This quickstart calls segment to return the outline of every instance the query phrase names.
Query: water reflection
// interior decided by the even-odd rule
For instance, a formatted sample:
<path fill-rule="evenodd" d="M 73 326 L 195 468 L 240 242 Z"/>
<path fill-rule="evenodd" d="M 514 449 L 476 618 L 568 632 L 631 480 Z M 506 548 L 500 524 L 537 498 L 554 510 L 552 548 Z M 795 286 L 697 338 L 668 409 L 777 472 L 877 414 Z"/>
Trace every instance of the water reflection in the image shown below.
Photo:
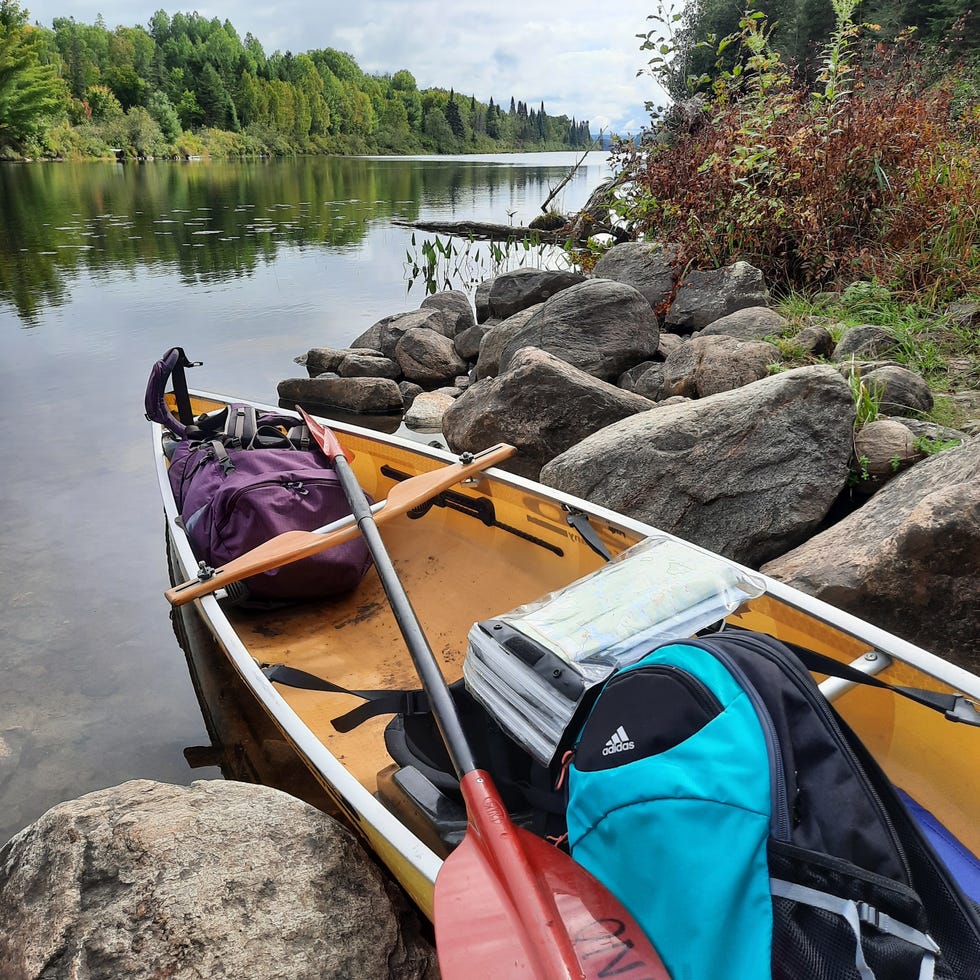
<path fill-rule="evenodd" d="M 66 303 L 69 283 L 83 274 L 93 275 L 141 267 L 176 272 L 184 285 L 215 283 L 251 275 L 260 263 L 274 263 L 280 249 L 320 247 L 341 250 L 362 245 L 372 225 L 394 218 L 417 221 L 424 201 L 427 216 L 501 220 L 501 206 L 517 198 L 533 201 L 533 188 L 542 190 L 540 201 L 567 171 L 567 165 L 514 166 L 487 159 L 314 158 L 304 160 L 194 163 L 161 162 L 123 167 L 114 163 L 0 165 L 0 212 L 3 216 L 3 234 L 0 238 L 0 300 L 13 304 L 24 323 L 35 324 L 41 310 Z"/>

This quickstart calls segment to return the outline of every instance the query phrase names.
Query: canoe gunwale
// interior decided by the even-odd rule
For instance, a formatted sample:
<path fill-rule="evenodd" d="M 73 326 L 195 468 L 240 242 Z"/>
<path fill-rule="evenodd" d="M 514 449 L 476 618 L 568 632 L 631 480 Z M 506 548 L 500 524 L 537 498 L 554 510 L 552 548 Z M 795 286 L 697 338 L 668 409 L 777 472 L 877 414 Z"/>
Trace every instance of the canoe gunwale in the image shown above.
<path fill-rule="evenodd" d="M 856 616 L 730 559 L 725 560 L 765 581 L 767 595 L 845 633 L 892 658 L 906 663 L 941 682 L 980 700 L 980 677 Z M 533 493 L 540 493 L 542 489 L 554 500 L 632 531 L 643 537 L 652 534 L 664 535 L 715 558 L 714 553 L 651 525 L 523 477 L 495 468 L 486 471 L 501 483 Z M 335 430 L 385 442 L 447 464 L 457 462 L 458 455 L 422 443 L 311 413 L 327 422 Z M 222 402 L 242 401 L 229 396 L 190 388 L 190 395 Z M 282 412 L 290 410 L 258 402 L 250 402 L 261 411 Z"/>

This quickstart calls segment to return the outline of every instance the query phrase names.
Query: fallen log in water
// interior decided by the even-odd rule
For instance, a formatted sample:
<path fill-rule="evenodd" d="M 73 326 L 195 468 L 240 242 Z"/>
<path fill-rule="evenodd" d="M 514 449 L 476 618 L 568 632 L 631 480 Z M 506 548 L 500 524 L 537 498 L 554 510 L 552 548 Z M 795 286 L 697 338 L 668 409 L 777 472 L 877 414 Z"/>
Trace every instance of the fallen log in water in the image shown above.
<path fill-rule="evenodd" d="M 561 230 L 551 231 L 530 228 L 522 225 L 516 226 L 512 225 L 471 221 L 411 221 L 396 219 L 391 223 L 399 226 L 415 228 L 424 231 L 482 240 L 513 240 L 522 241 L 529 238 L 533 243 L 564 244 L 569 235 Z"/>

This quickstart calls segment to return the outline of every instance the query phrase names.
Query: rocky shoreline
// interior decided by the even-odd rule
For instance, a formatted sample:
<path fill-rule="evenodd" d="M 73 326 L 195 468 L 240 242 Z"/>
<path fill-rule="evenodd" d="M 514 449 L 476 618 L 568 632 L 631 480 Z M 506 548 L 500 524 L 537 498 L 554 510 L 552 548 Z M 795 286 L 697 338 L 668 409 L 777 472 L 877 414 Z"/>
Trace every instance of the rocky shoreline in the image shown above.
<path fill-rule="evenodd" d="M 667 251 L 628 242 L 610 249 L 591 275 L 519 269 L 480 284 L 474 301 L 453 290 L 425 298 L 420 308 L 381 319 L 343 350 L 316 347 L 300 357 L 308 375 L 280 383 L 279 399 L 361 414 L 391 414 L 424 431 L 439 432 L 453 451 L 476 451 L 505 440 L 520 450 L 505 468 L 663 528 L 811 593 L 976 672 L 980 669 L 980 392 L 962 394 L 965 420 L 957 431 L 922 419 L 934 397 L 925 381 L 892 359 L 899 341 L 889 330 L 867 324 L 845 330 L 822 318 L 794 327 L 773 310 L 761 273 L 745 263 L 677 280 Z M 437 977 L 430 930 L 350 833 L 328 815 L 273 789 L 218 780 L 177 787 L 140 780 L 58 805 L 0 849 L 0 920 L 18 924 L 0 935 L 0 975 L 11 978 L 188 975 L 272 977 L 359 976 Z M 880 417 L 858 425 L 859 401 L 873 390 Z M 968 330 L 980 328 L 980 309 L 963 308 Z M 782 356 L 787 343 L 804 365 L 787 369 Z"/>
<path fill-rule="evenodd" d="M 980 667 L 975 641 L 980 629 L 980 391 L 958 395 L 967 419 L 957 430 L 922 419 L 934 404 L 928 383 L 894 359 L 901 341 L 886 328 L 866 324 L 846 329 L 823 317 L 795 327 L 773 309 L 761 272 L 746 263 L 678 278 L 669 249 L 630 241 L 608 250 L 590 274 L 521 269 L 482 282 L 472 303 L 463 292 L 449 291 L 426 297 L 419 309 L 393 314 L 372 325 L 345 349 L 315 348 L 300 357 L 309 377 L 284 380 L 277 389 L 282 403 L 313 403 L 354 413 L 402 413 L 407 426 L 440 433 L 452 451 L 477 451 L 499 440 L 515 444 L 519 453 L 504 468 L 633 516 L 792 584 L 976 672 Z M 857 398 L 874 393 L 877 419 L 856 427 Z M 980 309 L 965 305 L 957 312 L 969 330 L 980 328 Z M 806 363 L 787 370 L 781 347 Z"/>

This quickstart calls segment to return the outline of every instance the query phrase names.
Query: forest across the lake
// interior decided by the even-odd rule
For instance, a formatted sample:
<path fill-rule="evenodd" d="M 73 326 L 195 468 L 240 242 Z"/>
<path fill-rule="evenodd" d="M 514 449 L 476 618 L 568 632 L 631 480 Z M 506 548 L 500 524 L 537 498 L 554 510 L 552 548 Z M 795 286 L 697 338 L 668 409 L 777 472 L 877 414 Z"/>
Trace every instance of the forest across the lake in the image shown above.
<path fill-rule="evenodd" d="M 15 0 L 0 0 L 0 157 L 215 156 L 289 155 L 296 152 L 355 154 L 479 153 L 575 149 L 593 144 L 589 120 L 549 114 L 543 101 L 533 105 L 508 92 L 500 102 L 478 100 L 475 95 L 439 87 L 420 89 L 408 69 L 379 74 L 365 74 L 350 54 L 329 47 L 300 53 L 267 52 L 250 32 L 241 37 L 231 22 L 194 13 L 155 12 L 147 25 L 109 27 L 100 16 L 94 24 L 79 23 L 72 17 L 55 17 L 51 28 L 29 23 L 30 13 Z"/>

